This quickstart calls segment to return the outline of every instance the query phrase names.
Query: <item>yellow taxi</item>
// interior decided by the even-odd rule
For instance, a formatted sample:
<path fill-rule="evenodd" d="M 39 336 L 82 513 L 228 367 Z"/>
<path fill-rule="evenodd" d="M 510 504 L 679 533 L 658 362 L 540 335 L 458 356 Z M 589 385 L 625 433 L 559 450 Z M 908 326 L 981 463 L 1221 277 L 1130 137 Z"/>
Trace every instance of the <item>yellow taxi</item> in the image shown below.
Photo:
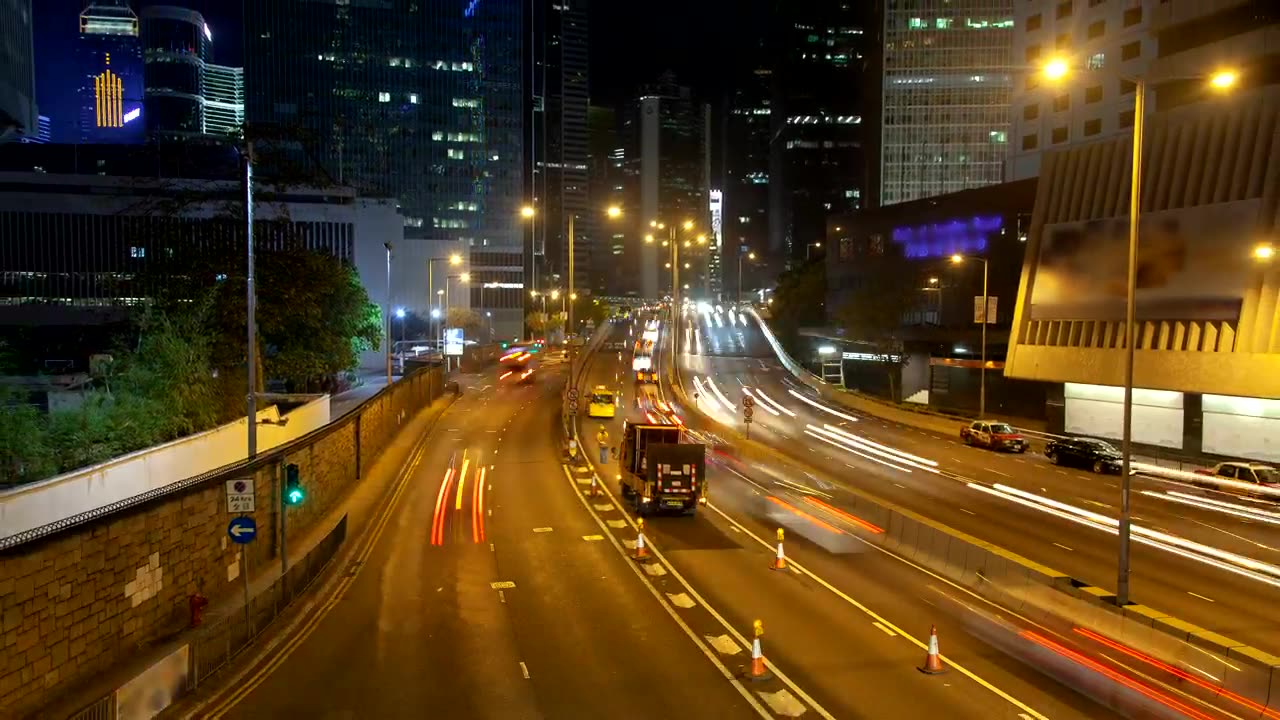
<path fill-rule="evenodd" d="M 613 418 L 615 415 L 615 395 L 604 386 L 600 385 L 595 388 L 589 398 L 588 405 L 588 416 L 592 418 Z"/>

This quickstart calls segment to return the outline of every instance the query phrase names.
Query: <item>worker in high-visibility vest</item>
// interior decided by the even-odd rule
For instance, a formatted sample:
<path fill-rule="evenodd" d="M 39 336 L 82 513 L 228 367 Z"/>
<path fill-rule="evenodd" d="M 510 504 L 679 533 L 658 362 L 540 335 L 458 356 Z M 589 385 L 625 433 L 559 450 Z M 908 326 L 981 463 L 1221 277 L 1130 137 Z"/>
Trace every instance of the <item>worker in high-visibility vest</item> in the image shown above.
<path fill-rule="evenodd" d="M 609 457 L 609 443 L 610 439 L 607 431 L 603 425 L 601 425 L 596 435 L 596 440 L 598 444 L 599 454 L 599 460 L 600 464 L 607 464 Z"/>

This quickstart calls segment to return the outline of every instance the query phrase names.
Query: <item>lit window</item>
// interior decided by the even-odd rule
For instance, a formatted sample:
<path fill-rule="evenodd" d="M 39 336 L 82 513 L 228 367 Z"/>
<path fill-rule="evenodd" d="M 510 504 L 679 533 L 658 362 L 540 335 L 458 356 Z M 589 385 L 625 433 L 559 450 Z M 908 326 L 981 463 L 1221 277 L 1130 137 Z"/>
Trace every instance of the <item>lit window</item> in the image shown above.
<path fill-rule="evenodd" d="M 434 141 L 440 141 L 444 140 L 444 133 L 441 131 L 433 131 L 430 138 Z"/>
<path fill-rule="evenodd" d="M 449 148 L 447 151 L 447 155 L 449 159 L 464 159 L 464 154 L 462 150 L 454 148 Z"/>
<path fill-rule="evenodd" d="M 389 58 L 389 66 L 394 67 L 399 67 L 402 63 L 402 59 L 397 57 Z"/>
<path fill-rule="evenodd" d="M 741 224 L 750 224 L 751 218 L 747 216 L 739 216 L 737 221 Z"/>
<path fill-rule="evenodd" d="M 909 23 L 909 27 L 912 29 L 923 29 L 927 28 L 927 24 L 925 20 L 921 18 L 910 18 Z"/>
<path fill-rule="evenodd" d="M 952 23 L 952 19 L 946 18 L 939 18 L 935 20 L 935 25 L 936 29 L 949 29 Z"/>
<path fill-rule="evenodd" d="M 1105 53 L 1095 53 L 1088 58 L 1087 65 L 1088 69 L 1092 70 L 1103 69 L 1105 62 Z"/>
<path fill-rule="evenodd" d="M 989 141 L 992 143 L 1002 144 L 1007 142 L 1007 131 L 989 131 Z"/>
<path fill-rule="evenodd" d="M 391 93 L 383 91 L 378 93 L 378 101 L 383 103 L 390 102 L 391 98 Z"/>
<path fill-rule="evenodd" d="M 146 254 L 146 250 L 145 247 L 140 247 L 134 246 L 130 248 L 130 254 L 132 258 L 145 258 Z"/>
<path fill-rule="evenodd" d="M 479 107 L 480 101 L 475 98 L 452 98 L 452 104 L 454 107 L 467 108 L 472 108 Z"/>
<path fill-rule="evenodd" d="M 419 104 L 419 95 L 416 93 L 410 93 L 408 96 L 409 102 L 412 104 Z"/>

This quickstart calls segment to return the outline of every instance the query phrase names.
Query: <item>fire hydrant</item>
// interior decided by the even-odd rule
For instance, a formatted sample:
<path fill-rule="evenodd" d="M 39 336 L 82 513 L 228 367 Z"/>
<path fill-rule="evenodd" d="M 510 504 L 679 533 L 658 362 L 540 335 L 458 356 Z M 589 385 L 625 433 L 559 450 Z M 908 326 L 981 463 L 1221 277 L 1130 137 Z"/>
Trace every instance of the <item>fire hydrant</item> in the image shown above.
<path fill-rule="evenodd" d="M 195 593 L 189 597 L 190 617 L 190 627 L 197 627 L 201 625 L 203 621 L 203 612 L 210 602 L 206 597 L 199 593 Z"/>

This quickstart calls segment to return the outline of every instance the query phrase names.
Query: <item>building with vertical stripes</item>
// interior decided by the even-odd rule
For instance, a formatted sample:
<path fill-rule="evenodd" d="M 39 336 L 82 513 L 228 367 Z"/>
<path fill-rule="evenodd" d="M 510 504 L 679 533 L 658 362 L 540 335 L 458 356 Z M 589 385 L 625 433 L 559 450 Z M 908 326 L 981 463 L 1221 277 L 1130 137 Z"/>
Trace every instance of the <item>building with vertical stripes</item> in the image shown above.
<path fill-rule="evenodd" d="M 274 128 L 298 147 L 299 159 L 339 184 L 355 186 L 360 192 L 396 197 L 405 216 L 407 245 L 419 240 L 445 241 L 478 254 L 500 249 L 520 252 L 523 157 L 524 3 L 485 0 L 451 3 L 387 0 L 374 3 L 295 2 L 291 0 L 262 0 L 245 4 L 245 118 L 247 123 Z M 499 336 L 518 335 L 523 322 L 524 288 L 503 287 L 484 291 L 485 308 L 479 308 L 481 285 L 508 266 L 489 267 L 474 262 L 471 267 L 473 308 L 490 313 Z M 420 267 L 424 284 L 429 269 Z"/>
<path fill-rule="evenodd" d="M 27 135 L 37 135 L 37 116 L 34 72 L 32 18 L 31 0 L 0 0 L 0 142 Z"/>
<path fill-rule="evenodd" d="M 204 106 L 204 132 L 211 135 L 224 136 L 240 134 L 244 121 L 244 68 L 207 63 L 205 67 L 203 88 Z"/>
<path fill-rule="evenodd" d="M 1172 0 L 1152 8 L 1151 27 L 1157 49 L 1146 77 L 1151 91 L 1146 118 L 1137 260 L 1133 433 L 1135 441 L 1164 451 L 1280 461 L 1280 230 L 1280 57 L 1280 19 L 1261 2 L 1204 2 Z M 1121 134 L 1044 154 L 1005 368 L 1006 377 L 1049 382 L 1049 418 L 1061 431 L 1120 438 L 1124 375 L 1126 283 L 1132 154 L 1132 137 Z M 1208 90 L 1204 75 L 1218 68 L 1234 68 L 1240 79 L 1228 94 Z"/>
<path fill-rule="evenodd" d="M 1013 70 L 1014 0 L 913 0 L 896 2 L 885 0 L 883 12 L 880 171 L 879 205 L 889 205 L 1003 182 L 1010 126 L 1010 98 Z"/>
<path fill-rule="evenodd" d="M 76 50 L 79 73 L 79 141 L 85 143 L 139 143 L 146 137 L 146 123 L 143 117 L 144 83 L 144 66 L 139 20 L 124 0 L 96 0 L 85 8 L 79 17 L 79 33 Z"/>

